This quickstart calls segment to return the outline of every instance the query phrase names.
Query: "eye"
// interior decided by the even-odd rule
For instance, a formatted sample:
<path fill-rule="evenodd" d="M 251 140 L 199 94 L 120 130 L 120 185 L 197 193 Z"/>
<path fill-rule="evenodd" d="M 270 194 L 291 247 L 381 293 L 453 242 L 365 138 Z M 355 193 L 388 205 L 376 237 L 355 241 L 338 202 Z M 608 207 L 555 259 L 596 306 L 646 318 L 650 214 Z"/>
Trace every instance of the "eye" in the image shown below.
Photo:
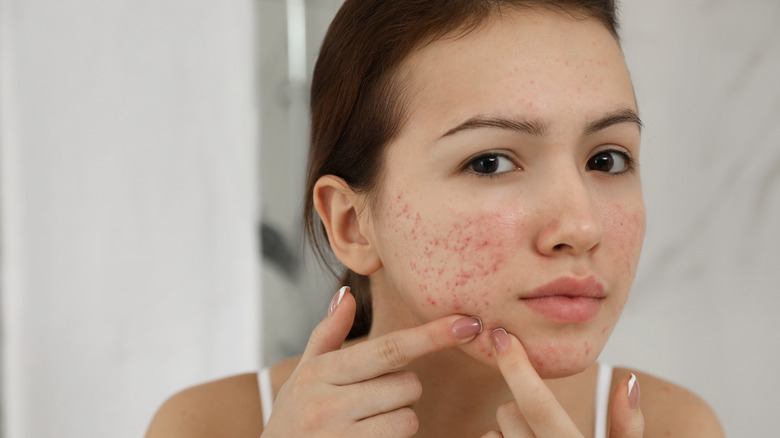
<path fill-rule="evenodd" d="M 630 171 L 632 168 L 632 159 L 627 153 L 615 150 L 607 150 L 598 153 L 589 159 L 586 166 L 588 170 L 592 170 L 605 173 L 618 175 Z"/>
<path fill-rule="evenodd" d="M 517 169 L 517 167 L 509 158 L 504 155 L 496 153 L 486 153 L 476 157 L 467 163 L 466 169 L 481 176 L 492 176 L 511 171 Z"/>

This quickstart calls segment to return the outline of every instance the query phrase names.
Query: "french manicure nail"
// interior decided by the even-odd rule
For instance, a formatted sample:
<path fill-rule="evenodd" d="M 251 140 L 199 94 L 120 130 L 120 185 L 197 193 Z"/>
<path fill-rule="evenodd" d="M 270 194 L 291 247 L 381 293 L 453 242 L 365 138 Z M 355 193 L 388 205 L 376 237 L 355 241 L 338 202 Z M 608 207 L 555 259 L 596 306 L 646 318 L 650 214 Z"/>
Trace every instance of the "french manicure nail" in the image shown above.
<path fill-rule="evenodd" d="M 511 341 L 505 329 L 501 328 L 497 328 L 492 331 L 491 336 L 494 346 L 497 352 L 501 353 L 510 347 Z"/>
<path fill-rule="evenodd" d="M 629 406 L 632 410 L 637 408 L 639 404 L 640 396 L 640 391 L 639 384 L 635 375 L 632 372 L 631 377 L 628 383 L 628 400 Z"/>
<path fill-rule="evenodd" d="M 482 322 L 480 318 L 475 316 L 464 318 L 455 321 L 452 325 L 452 334 L 458 339 L 465 339 L 481 333 L 482 329 Z"/>
<path fill-rule="evenodd" d="M 337 308 L 346 292 L 350 290 L 348 286 L 342 286 L 336 294 L 332 299 L 328 311 L 328 316 L 330 316 Z"/>

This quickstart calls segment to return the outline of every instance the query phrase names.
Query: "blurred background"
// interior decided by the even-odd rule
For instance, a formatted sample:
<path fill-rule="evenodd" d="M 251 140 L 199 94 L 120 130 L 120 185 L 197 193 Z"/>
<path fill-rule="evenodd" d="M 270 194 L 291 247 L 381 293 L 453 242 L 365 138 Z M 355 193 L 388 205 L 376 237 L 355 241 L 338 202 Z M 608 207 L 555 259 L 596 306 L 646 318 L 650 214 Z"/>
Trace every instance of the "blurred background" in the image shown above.
<path fill-rule="evenodd" d="M 141 437 L 155 411 L 169 395 L 192 384 L 258 368 L 299 352 L 337 287 L 303 248 L 298 221 L 308 134 L 307 87 L 320 41 L 341 1 L 331 0 L 71 0 L 0 0 L 0 433 L 2 437 Z M 622 1 L 623 42 L 645 125 L 641 160 L 648 212 L 648 232 L 634 292 L 601 360 L 642 369 L 687 386 L 707 400 L 718 413 L 729 436 L 774 436 L 780 428 L 777 399 L 780 332 L 776 309 L 780 308 L 780 82 L 780 3 L 774 0 Z"/>

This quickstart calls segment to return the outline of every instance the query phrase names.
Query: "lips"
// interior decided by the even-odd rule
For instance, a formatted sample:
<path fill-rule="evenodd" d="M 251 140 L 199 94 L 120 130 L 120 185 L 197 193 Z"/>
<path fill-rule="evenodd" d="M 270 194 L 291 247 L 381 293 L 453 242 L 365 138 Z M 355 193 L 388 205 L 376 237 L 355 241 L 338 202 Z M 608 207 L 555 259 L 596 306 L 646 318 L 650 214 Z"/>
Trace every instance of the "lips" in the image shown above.
<path fill-rule="evenodd" d="M 545 318 L 558 323 L 583 323 L 591 320 L 597 316 L 603 305 L 605 294 L 603 285 L 592 276 L 582 279 L 567 277 L 562 277 L 540 287 L 523 296 L 519 300 L 526 305 L 533 311 Z"/>

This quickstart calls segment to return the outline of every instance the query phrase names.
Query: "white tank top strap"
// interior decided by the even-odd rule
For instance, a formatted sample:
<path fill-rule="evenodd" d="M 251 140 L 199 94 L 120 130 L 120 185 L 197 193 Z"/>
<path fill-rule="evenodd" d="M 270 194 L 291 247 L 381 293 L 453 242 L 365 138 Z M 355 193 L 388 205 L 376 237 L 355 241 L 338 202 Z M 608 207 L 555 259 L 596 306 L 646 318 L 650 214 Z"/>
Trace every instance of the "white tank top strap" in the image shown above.
<path fill-rule="evenodd" d="M 268 367 L 264 367 L 259 371 L 257 378 L 261 404 L 263 423 L 264 427 L 268 423 L 272 410 L 274 401 L 273 388 L 270 376 L 270 370 Z"/>
<path fill-rule="evenodd" d="M 606 438 L 608 433 L 607 422 L 611 383 L 612 381 L 613 368 L 610 364 L 599 363 L 598 374 L 596 387 L 595 410 L 595 423 L 594 438 Z"/>

